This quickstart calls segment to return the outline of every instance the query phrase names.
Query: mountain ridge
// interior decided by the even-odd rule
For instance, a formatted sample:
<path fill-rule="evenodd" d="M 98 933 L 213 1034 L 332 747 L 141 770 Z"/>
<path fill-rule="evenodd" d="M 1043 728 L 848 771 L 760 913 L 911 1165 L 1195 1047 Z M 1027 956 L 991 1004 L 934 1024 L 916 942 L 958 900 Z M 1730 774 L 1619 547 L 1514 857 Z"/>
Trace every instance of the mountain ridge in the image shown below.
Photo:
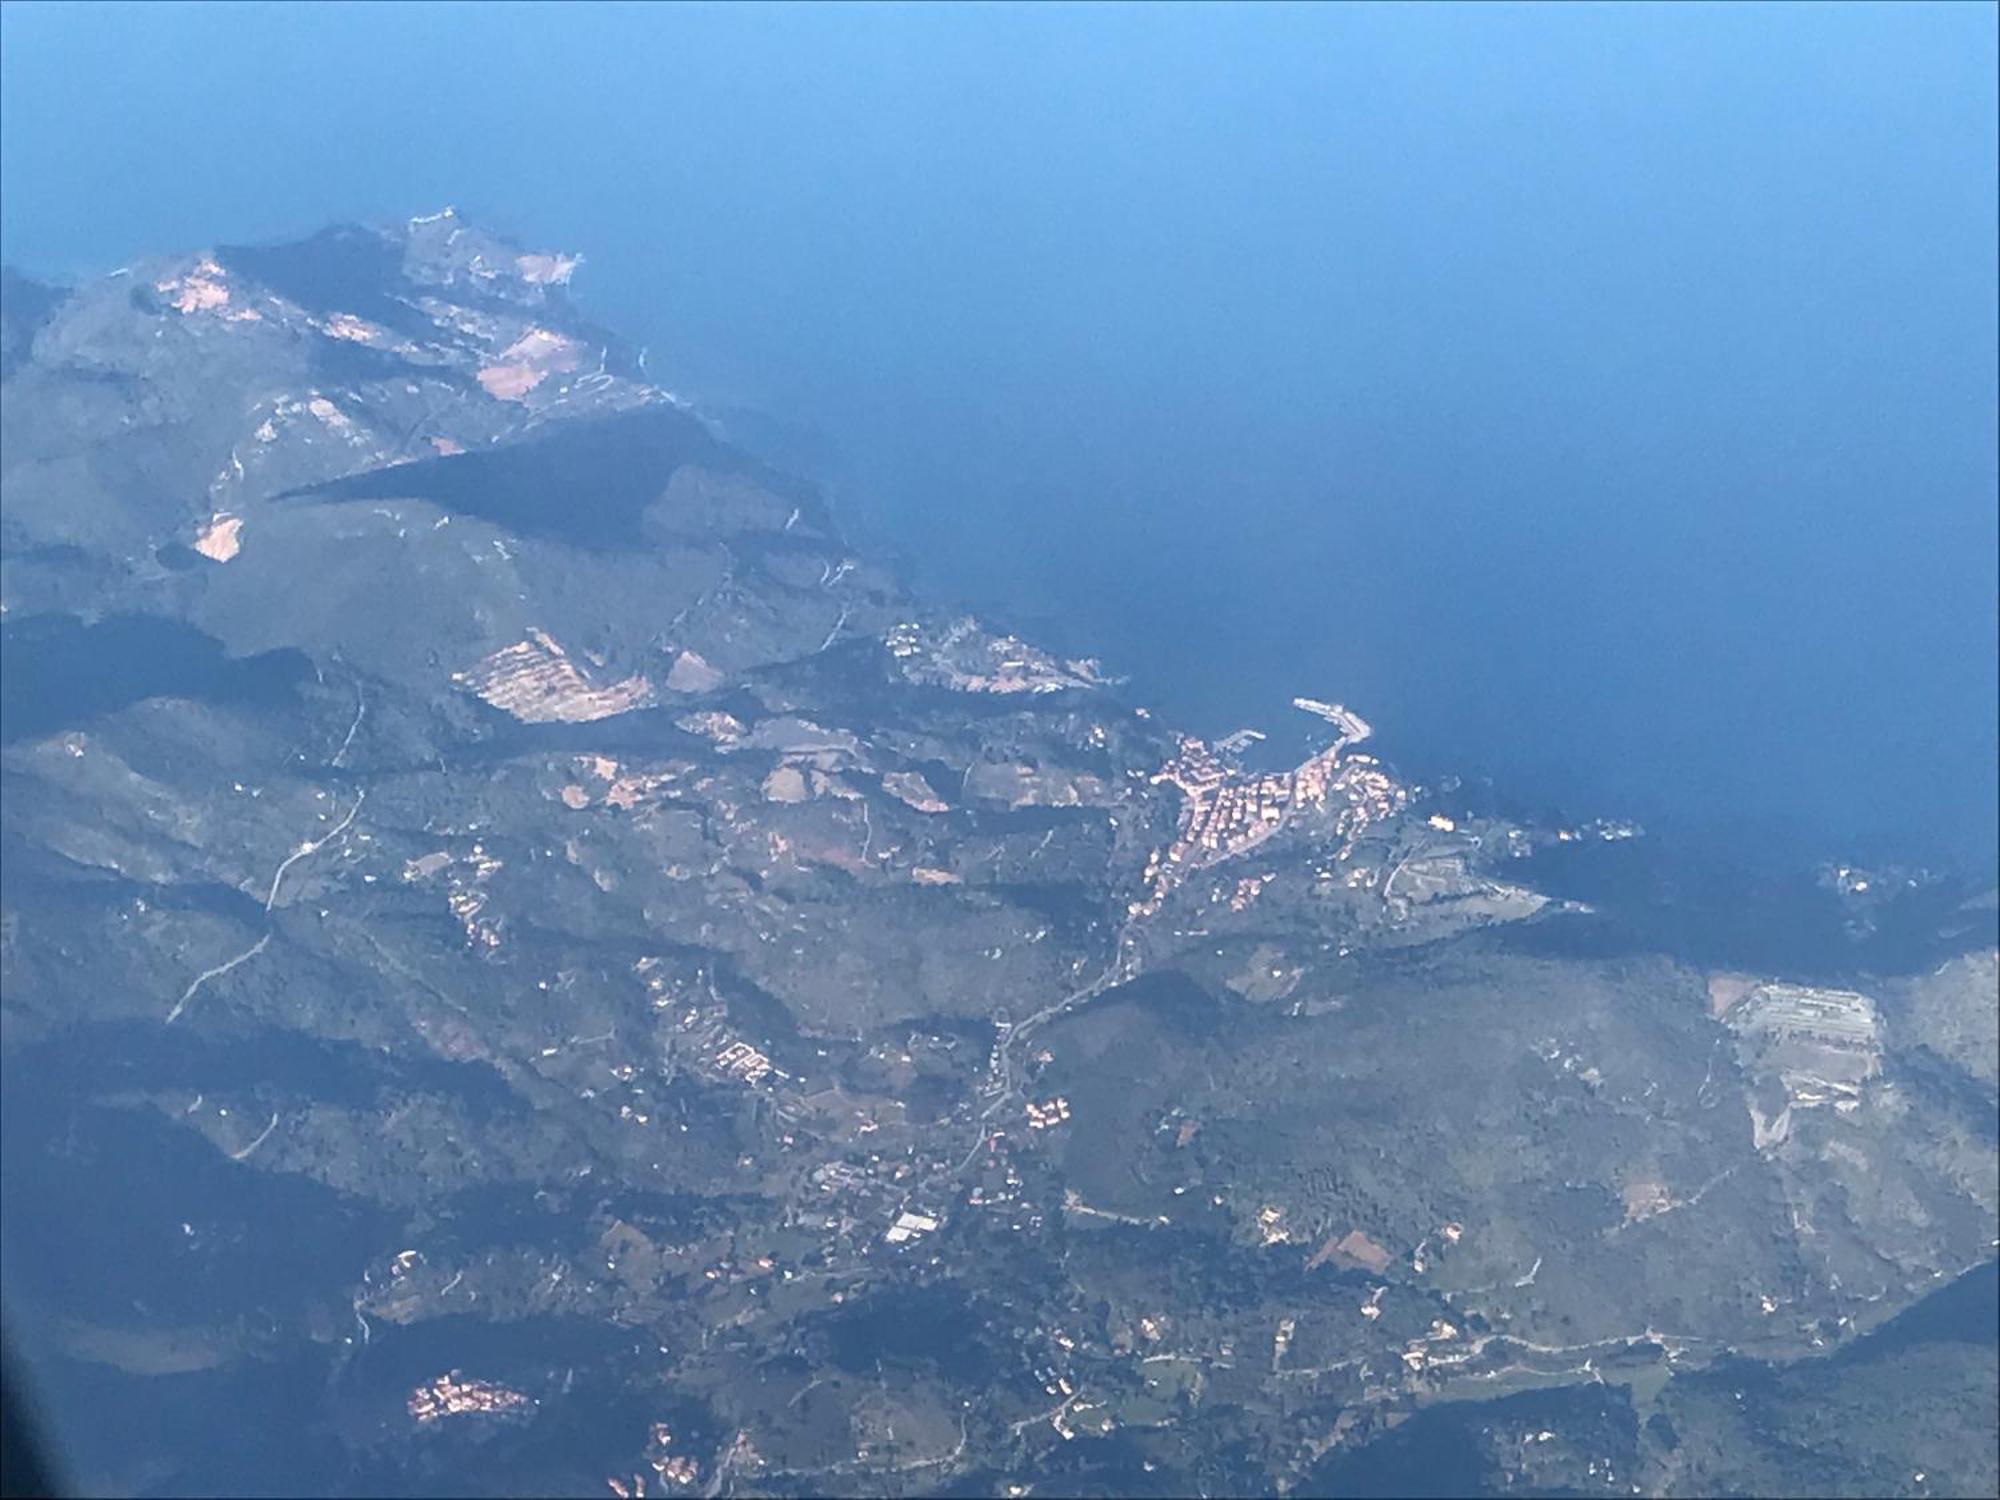
<path fill-rule="evenodd" d="M 52 1193 L 43 1159 L 174 1161 L 125 1230 L 172 1286 L 106 1260 L 101 1285 L 79 1291 L 59 1268 L 89 1234 L 50 1220 L 24 1255 L 23 1303 L 51 1339 L 99 1361 L 124 1331 L 135 1365 L 190 1339 L 219 1372 L 282 1358 L 346 1400 L 396 1398 L 323 1461 L 351 1487 L 491 1475 L 473 1450 L 412 1440 L 461 1427 L 520 1457 L 576 1379 L 502 1333 L 554 1324 L 612 1342 L 582 1361 L 582 1390 L 683 1412 L 701 1447 L 648 1432 L 560 1454 L 564 1484 L 647 1470 L 668 1486 L 928 1489 L 949 1478 L 1065 1472 L 1071 1439 L 1119 1433 L 1177 1479 L 1282 1488 L 1425 1404 L 1620 1373 L 1632 1400 L 1729 1350 L 1790 1360 L 1841 1344 L 1992 1251 L 1996 1092 L 1976 1059 L 1989 966 L 1976 924 L 1896 952 L 1870 934 L 1939 893 L 1849 869 L 1811 899 L 1839 949 L 1820 972 L 1722 970 L 1631 915 L 1615 878 L 1578 900 L 1548 878 L 1565 860 L 1589 873 L 1644 840 L 1628 823 L 1536 824 L 1402 778 L 1349 708 L 1301 696 L 1319 737 L 1297 764 L 1259 756 L 1254 732 L 1207 743 L 1159 722 L 1103 671 L 916 595 L 846 541 L 812 490 L 731 447 L 568 300 L 576 257 L 524 250 L 446 214 L 280 246 L 168 256 L 24 305 L 0 412 L 0 613 L 12 689 L 1 831 L 27 874 L 5 887 L 0 1066 L 72 1098 L 8 1130 L 9 1176 Z M 913 1319 L 877 1380 L 856 1375 L 851 1340 L 909 1303 L 978 1315 L 963 1369 Z M 1617 1462 L 1671 1486 L 1670 1457 L 1637 1441 Z M 273 1290 L 270 1266 L 314 1269 Z"/>

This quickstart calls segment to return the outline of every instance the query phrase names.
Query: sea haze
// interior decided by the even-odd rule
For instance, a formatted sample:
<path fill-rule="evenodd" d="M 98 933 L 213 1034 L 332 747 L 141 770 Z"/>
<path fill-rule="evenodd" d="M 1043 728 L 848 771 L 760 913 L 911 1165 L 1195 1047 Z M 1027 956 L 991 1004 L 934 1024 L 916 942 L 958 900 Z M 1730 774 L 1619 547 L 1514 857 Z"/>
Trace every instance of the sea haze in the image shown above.
<path fill-rule="evenodd" d="M 1348 700 L 1377 723 L 1384 751 L 1413 770 L 1489 773 L 1530 798 L 1803 853 L 1991 863 L 1996 827 L 1996 45 L 1992 6 L 940 10 L 566 7 L 461 13 L 452 7 L 105 9 L 22 4 L 7 8 L 0 139 L 6 259 L 41 274 L 106 271 L 129 255 L 457 207 L 534 242 L 586 251 L 579 291 L 597 317 L 650 343 L 650 372 L 831 482 L 850 527 L 892 544 L 927 583 L 1109 662 L 1174 718 L 1211 731 L 1278 720 L 1294 692 Z"/>

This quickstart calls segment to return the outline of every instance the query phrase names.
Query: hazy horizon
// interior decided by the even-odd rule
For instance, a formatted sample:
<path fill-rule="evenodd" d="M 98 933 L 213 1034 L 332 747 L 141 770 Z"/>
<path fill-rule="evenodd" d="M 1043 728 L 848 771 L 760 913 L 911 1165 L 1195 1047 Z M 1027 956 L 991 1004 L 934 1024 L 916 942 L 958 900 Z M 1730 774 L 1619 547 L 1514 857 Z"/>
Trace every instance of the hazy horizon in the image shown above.
<path fill-rule="evenodd" d="M 933 587 L 1098 652 L 1155 706 L 1200 730 L 1282 725 L 1293 692 L 1345 699 L 1377 723 L 1386 755 L 1425 771 L 1483 773 L 1568 810 L 1767 831 L 1804 851 L 1991 862 L 1996 822 L 2000 392 L 1994 5 L 919 9 L 819 7 L 459 7 L 13 5 L 0 12 L 0 252 L 32 274 L 93 274 L 135 256 L 431 211 L 446 203 L 535 244 L 584 252 L 578 299 L 649 352 L 654 377 L 710 408 L 764 411 L 837 452 L 806 455 L 860 527 L 893 545 Z"/>

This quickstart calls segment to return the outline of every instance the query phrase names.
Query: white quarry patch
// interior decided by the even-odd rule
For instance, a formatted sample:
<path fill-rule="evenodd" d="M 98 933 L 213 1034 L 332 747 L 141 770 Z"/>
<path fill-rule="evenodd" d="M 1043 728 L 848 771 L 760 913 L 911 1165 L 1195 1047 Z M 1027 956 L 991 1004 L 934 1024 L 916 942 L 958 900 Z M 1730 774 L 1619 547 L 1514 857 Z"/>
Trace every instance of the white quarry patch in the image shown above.
<path fill-rule="evenodd" d="M 896 771 L 885 773 L 881 781 L 884 790 L 915 810 L 927 814 L 948 812 L 949 807 L 938 795 L 921 773 L 913 771 Z"/>
<path fill-rule="evenodd" d="M 231 294 L 224 269 L 213 260 L 204 258 L 182 275 L 163 279 L 155 283 L 155 290 L 167 298 L 171 306 L 184 315 L 221 310 L 230 304 Z"/>
<path fill-rule="evenodd" d="M 746 731 L 744 725 L 732 715 L 714 709 L 685 715 L 677 720 L 678 727 L 707 739 L 722 748 L 730 748 L 743 738 Z"/>
<path fill-rule="evenodd" d="M 931 1216 L 904 1210 L 884 1235 L 888 1243 L 901 1243 L 938 1229 L 938 1220 Z"/>
<path fill-rule="evenodd" d="M 1756 986 L 1730 1014 L 1728 1024 L 1740 1034 L 1788 1039 L 1801 1038 L 1862 1051 L 1874 1051 L 1879 1047 L 1880 1023 L 1876 1005 L 1868 996 L 1855 992 L 1782 983 L 1766 983 Z"/>
<path fill-rule="evenodd" d="M 168 277 L 155 282 L 154 287 L 181 315 L 211 314 L 225 322 L 248 323 L 261 321 L 262 316 L 256 309 L 234 302 L 226 270 L 211 258 L 203 258 L 181 275 Z"/>
<path fill-rule="evenodd" d="M 322 395 L 315 393 L 306 401 L 306 410 L 321 423 L 328 432 L 356 445 L 365 445 L 365 438 L 355 423 L 333 401 Z"/>
<path fill-rule="evenodd" d="M 651 683 L 638 674 L 603 686 L 596 683 L 548 633 L 531 627 L 527 639 L 489 655 L 468 671 L 454 674 L 454 680 L 468 687 L 483 700 L 525 722 L 590 722 L 651 705 L 656 697 Z"/>
<path fill-rule="evenodd" d="M 724 674 L 714 667 L 699 654 L 691 650 L 683 650 L 678 654 L 666 679 L 665 686 L 675 692 L 694 694 L 709 691 L 724 680 Z"/>
<path fill-rule="evenodd" d="M 795 765 L 780 765 L 769 774 L 763 784 L 763 792 L 766 800 L 782 803 L 798 803 L 807 800 L 810 794 L 804 775 Z"/>
<path fill-rule="evenodd" d="M 314 324 L 325 336 L 370 347 L 407 353 L 413 351 L 415 346 L 398 339 L 384 328 L 350 313 L 336 312 L 323 322 Z"/>
<path fill-rule="evenodd" d="M 481 369 L 476 377 L 484 390 L 496 399 L 521 401 L 551 374 L 573 372 L 581 366 L 583 347 L 578 341 L 547 329 L 530 328 L 498 356 L 495 362 Z"/>
<path fill-rule="evenodd" d="M 536 285 L 565 285 L 584 258 L 579 255 L 530 253 L 517 256 L 515 262 L 516 270 L 524 281 Z"/>
<path fill-rule="evenodd" d="M 1736 1035 L 1746 1063 L 1761 1076 L 1776 1075 L 1789 1101 L 1776 1121 L 1755 1126 L 1758 1146 L 1781 1143 L 1791 1108 L 1810 1109 L 1829 1104 L 1848 1112 L 1859 1105 L 1870 1083 L 1881 1073 L 1882 1040 L 1880 1010 L 1871 998 L 1857 992 L 1775 982 L 1760 983 L 1728 1008 L 1723 1021 Z"/>
<path fill-rule="evenodd" d="M 193 545 L 196 552 L 218 563 L 225 563 L 237 556 L 241 549 L 242 517 L 227 513 L 217 513 L 203 529 Z"/>

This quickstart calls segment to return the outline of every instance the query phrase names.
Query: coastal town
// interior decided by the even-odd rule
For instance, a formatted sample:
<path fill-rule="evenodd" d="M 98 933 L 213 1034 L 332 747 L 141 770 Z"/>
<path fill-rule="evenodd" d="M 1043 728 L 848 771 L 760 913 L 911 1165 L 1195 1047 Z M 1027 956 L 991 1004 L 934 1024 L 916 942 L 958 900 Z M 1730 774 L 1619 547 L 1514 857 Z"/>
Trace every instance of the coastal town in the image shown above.
<path fill-rule="evenodd" d="M 1334 742 L 1287 771 L 1260 774 L 1244 773 L 1227 756 L 1194 737 L 1182 738 L 1177 756 L 1151 778 L 1154 784 L 1174 787 L 1184 798 L 1174 839 L 1148 860 L 1144 894 L 1130 904 L 1134 918 L 1155 914 L 1173 888 L 1192 873 L 1251 851 L 1301 819 L 1317 815 L 1327 823 L 1327 831 L 1345 850 L 1363 829 L 1403 809 L 1409 794 L 1369 756 L 1345 753 L 1373 733 L 1368 723 L 1341 706 L 1299 697 L 1294 706 L 1330 722 L 1337 732 Z"/>
<path fill-rule="evenodd" d="M 812 487 L 757 463 L 640 372 L 560 291 L 575 258 L 524 254 L 445 216 L 263 251 L 207 250 L 62 291 L 7 389 L 38 449 L 10 503 L 10 679 L 108 686 L 9 736 L 6 963 L 10 1179 L 27 1173 L 59 1226 L 115 1202 L 108 1250 L 86 1237 L 53 1258 L 34 1313 L 73 1373 L 201 1392 L 363 1490 L 457 1492 L 475 1456 L 483 1486 L 657 1496 L 1345 1492 L 1343 1459 L 1463 1398 L 1548 1491 L 1619 1492 L 1684 1476 L 1701 1392 L 1731 1422 L 1741 1361 L 1813 1365 L 1992 1257 L 1991 901 L 1840 858 L 1796 892 L 1716 885 L 1619 818 L 1521 814 L 1505 788 L 1411 775 L 1350 707 L 1301 695 L 1280 724 L 1192 735 L 1126 697 L 1098 663 L 917 597 L 839 536 Z M 148 1456 L 109 1490 L 204 1489 Z M 97 444 L 145 462 L 94 467 Z"/>

